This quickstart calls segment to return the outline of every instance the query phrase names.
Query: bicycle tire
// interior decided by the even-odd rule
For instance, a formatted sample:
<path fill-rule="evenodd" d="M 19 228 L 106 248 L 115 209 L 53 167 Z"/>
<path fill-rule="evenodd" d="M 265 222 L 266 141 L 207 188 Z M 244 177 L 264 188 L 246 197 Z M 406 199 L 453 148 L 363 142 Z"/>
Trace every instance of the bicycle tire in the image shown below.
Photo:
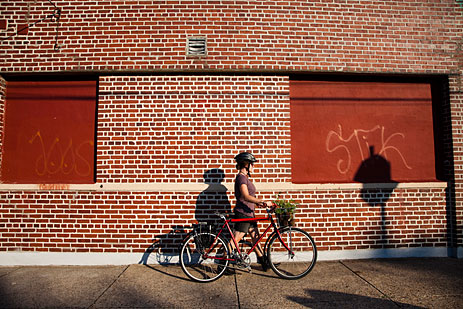
<path fill-rule="evenodd" d="M 267 249 L 267 254 L 269 265 L 276 274 L 282 278 L 291 280 L 301 278 L 307 275 L 313 268 L 317 259 L 317 251 L 315 243 L 310 235 L 302 229 L 289 227 L 279 228 L 279 232 L 283 241 L 291 249 L 294 254 L 291 254 L 281 242 L 279 238 L 278 233 L 274 232 L 271 237 Z"/>
<path fill-rule="evenodd" d="M 222 260 L 214 259 L 214 257 L 228 257 L 228 248 L 226 244 L 226 241 L 212 233 L 206 232 L 200 233 L 188 236 L 181 246 L 179 259 L 182 269 L 187 276 L 193 280 L 199 282 L 211 282 L 220 278 L 224 273 L 228 266 L 229 262 L 228 260 Z M 204 259 L 203 254 L 210 249 L 211 249 L 208 254 L 211 258 Z"/>

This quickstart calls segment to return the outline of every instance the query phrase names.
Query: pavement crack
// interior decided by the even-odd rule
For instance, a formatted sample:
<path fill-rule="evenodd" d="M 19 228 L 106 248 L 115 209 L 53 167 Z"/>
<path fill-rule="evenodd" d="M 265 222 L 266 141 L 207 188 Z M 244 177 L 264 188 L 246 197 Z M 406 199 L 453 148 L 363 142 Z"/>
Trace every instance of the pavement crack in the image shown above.
<path fill-rule="evenodd" d="M 22 267 L 18 267 L 13 269 L 12 270 L 5 273 L 1 275 L 0 274 L 0 278 L 5 277 L 3 276 L 7 276 L 19 270 L 20 269 L 24 268 Z"/>
<path fill-rule="evenodd" d="M 237 298 L 238 309 L 241 309 L 240 299 L 238 285 L 237 281 L 237 277 L 236 272 L 234 275 L 235 287 Z"/>
<path fill-rule="evenodd" d="M 386 294 L 365 278 L 352 269 L 344 263 L 342 262 L 344 261 L 339 261 L 340 265 L 341 263 L 342 265 L 356 276 L 362 280 L 377 291 L 385 298 L 392 302 L 393 303 L 399 308 L 402 307 L 388 295 Z"/>
<path fill-rule="evenodd" d="M 100 298 L 113 286 L 115 282 L 119 280 L 119 279 L 125 272 L 130 266 L 131 265 L 127 265 L 124 269 L 113 281 L 95 300 L 87 309 L 93 308 Z"/>

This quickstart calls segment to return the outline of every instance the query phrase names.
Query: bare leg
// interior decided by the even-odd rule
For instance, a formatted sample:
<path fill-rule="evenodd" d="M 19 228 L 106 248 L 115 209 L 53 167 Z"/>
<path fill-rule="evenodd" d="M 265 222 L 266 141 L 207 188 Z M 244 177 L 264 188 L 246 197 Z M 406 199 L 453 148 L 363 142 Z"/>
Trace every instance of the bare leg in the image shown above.
<path fill-rule="evenodd" d="M 245 233 L 243 232 L 238 231 L 234 231 L 234 235 L 233 235 L 236 241 L 236 244 L 238 244 L 245 235 Z M 237 249 L 233 240 L 230 240 L 229 245 L 230 250 L 232 251 Z"/>
<path fill-rule="evenodd" d="M 262 269 L 265 271 L 269 270 L 268 269 L 268 263 L 263 253 L 263 251 L 259 243 L 256 242 L 258 241 L 260 236 L 259 235 L 258 229 L 257 228 L 255 229 L 250 230 L 250 234 L 252 238 L 253 244 L 257 243 L 257 244 L 254 250 L 257 256 L 258 263 L 261 264 Z"/>
<path fill-rule="evenodd" d="M 258 230 L 253 228 L 252 227 L 249 231 L 250 235 L 251 236 L 253 245 L 257 242 L 260 236 Z M 263 255 L 263 251 L 259 243 L 258 243 L 254 250 L 255 252 L 258 257 L 262 257 Z"/>

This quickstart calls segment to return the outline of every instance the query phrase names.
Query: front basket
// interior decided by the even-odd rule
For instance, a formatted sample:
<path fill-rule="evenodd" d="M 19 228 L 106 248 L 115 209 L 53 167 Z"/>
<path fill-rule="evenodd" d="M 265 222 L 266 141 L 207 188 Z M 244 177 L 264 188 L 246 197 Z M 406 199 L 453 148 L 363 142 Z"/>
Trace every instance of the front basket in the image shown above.
<path fill-rule="evenodd" d="M 280 227 L 291 226 L 295 226 L 295 221 L 293 215 L 292 215 L 288 213 L 282 213 L 276 215 L 278 223 Z"/>

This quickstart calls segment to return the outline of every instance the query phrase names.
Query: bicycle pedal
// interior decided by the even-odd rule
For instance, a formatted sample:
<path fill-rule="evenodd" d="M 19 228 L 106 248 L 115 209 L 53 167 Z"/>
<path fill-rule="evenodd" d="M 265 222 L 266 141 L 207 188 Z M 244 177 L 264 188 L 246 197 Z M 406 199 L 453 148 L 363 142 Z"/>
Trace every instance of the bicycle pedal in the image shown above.
<path fill-rule="evenodd" d="M 237 270 L 241 271 L 245 271 L 249 273 L 253 272 L 252 271 L 252 268 L 244 265 L 240 266 L 235 264 L 236 265 L 230 266 L 227 267 L 227 268 L 233 271 Z"/>

